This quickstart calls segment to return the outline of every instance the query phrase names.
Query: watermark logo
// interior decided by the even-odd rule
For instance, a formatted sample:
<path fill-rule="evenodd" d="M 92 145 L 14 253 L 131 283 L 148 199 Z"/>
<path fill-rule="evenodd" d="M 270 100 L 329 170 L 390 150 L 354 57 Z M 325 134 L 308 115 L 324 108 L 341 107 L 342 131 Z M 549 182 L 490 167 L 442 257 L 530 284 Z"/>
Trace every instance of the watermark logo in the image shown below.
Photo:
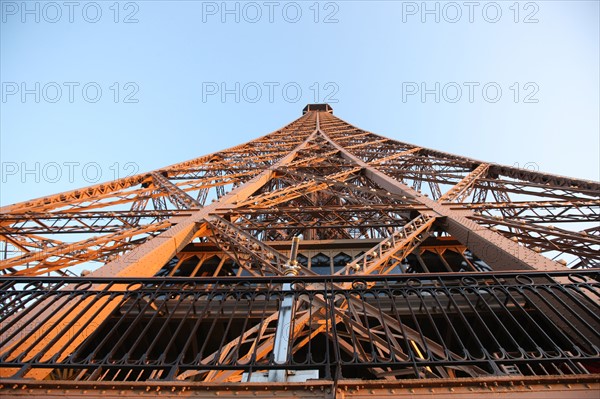
<path fill-rule="evenodd" d="M 521 165 L 519 162 L 515 162 L 512 166 L 514 168 L 519 169 L 525 171 L 533 172 L 537 172 L 541 171 L 539 165 L 535 162 L 529 161 Z"/>
<path fill-rule="evenodd" d="M 109 99 L 116 103 L 139 103 L 137 96 L 139 91 L 139 85 L 134 82 L 129 82 L 123 83 L 115 82 L 110 85 L 103 85 L 97 82 L 56 82 L 2 82 L 1 87 L 1 103 L 16 102 L 26 103 L 29 102 L 41 103 L 39 102 L 52 103 L 66 102 L 71 103 L 79 102 L 94 103 L 99 102 L 105 94 Z"/>
<path fill-rule="evenodd" d="M 38 162 L 29 163 L 23 162 L 19 163 L 15 162 L 4 162 L 0 163 L 1 179 L 2 183 L 6 183 L 12 180 L 16 180 L 22 183 L 39 182 L 54 183 L 62 181 L 67 181 L 71 183 L 82 180 L 88 183 L 96 183 L 107 180 L 116 180 L 120 178 L 130 177 L 138 173 L 139 167 L 136 163 L 132 162 L 121 163 L 115 162 L 107 167 L 103 167 L 99 162 L 87 162 L 83 163 L 72 161 L 63 163 L 53 162 L 48 162 L 44 163 Z"/>
<path fill-rule="evenodd" d="M 504 95 L 508 94 L 514 103 L 539 103 L 537 96 L 540 90 L 539 85 L 534 82 L 528 82 L 524 83 L 514 82 L 512 85 L 504 86 L 497 82 L 482 82 L 471 81 L 467 82 L 402 82 L 402 103 L 419 101 L 422 103 L 433 102 L 438 103 L 442 102 L 449 103 L 473 103 L 477 102 L 496 103 L 500 101 Z"/>
<path fill-rule="evenodd" d="M 241 103 L 239 102 L 252 103 L 265 102 L 272 103 L 283 101 L 287 103 L 297 103 L 301 101 L 308 102 L 319 103 L 323 102 L 330 103 L 335 103 L 340 102 L 336 96 L 339 91 L 338 83 L 332 82 L 323 83 L 315 82 L 310 85 L 303 85 L 297 82 L 241 82 L 237 81 L 235 82 L 202 82 L 202 103 L 215 102 L 225 103 L 230 102 Z"/>
<path fill-rule="evenodd" d="M 235 2 L 202 2 L 202 23 L 214 22 L 225 23 L 274 23 L 278 22 L 293 23 L 297 23 L 303 20 L 309 20 L 315 23 L 323 23 L 330 24 L 339 22 L 338 15 L 340 5 L 336 2 L 315 2 L 311 3 L 305 2 L 279 2 L 275 1 L 257 2 L 250 1 L 246 2 L 233 1 Z"/>
<path fill-rule="evenodd" d="M 538 2 L 489 2 L 467 1 L 461 2 L 447 1 L 445 2 L 435 1 L 421 2 L 402 2 L 402 22 L 441 23 L 457 23 L 461 22 L 472 23 L 483 22 L 493 24 L 497 23 L 503 20 L 510 20 L 515 23 L 539 23 L 538 15 L 540 8 Z"/>
<path fill-rule="evenodd" d="M 1 3 L 2 23 L 14 22 L 27 23 L 76 23 L 81 22 L 94 24 L 103 20 L 107 20 L 116 23 L 134 24 L 139 22 L 138 16 L 139 10 L 139 4 L 136 2 L 81 2 L 73 1 L 57 2 L 23 1 L 19 2 L 9 1 Z"/>

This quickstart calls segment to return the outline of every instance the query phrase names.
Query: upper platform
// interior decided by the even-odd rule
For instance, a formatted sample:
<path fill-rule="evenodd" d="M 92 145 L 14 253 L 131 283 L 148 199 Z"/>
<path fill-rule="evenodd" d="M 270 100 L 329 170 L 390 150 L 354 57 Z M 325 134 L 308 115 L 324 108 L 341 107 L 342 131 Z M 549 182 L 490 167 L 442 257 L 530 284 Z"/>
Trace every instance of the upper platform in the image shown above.
<path fill-rule="evenodd" d="M 304 107 L 303 111 L 303 115 L 310 111 L 314 111 L 327 112 L 333 114 L 333 109 L 329 104 L 323 103 L 321 104 L 308 104 Z"/>

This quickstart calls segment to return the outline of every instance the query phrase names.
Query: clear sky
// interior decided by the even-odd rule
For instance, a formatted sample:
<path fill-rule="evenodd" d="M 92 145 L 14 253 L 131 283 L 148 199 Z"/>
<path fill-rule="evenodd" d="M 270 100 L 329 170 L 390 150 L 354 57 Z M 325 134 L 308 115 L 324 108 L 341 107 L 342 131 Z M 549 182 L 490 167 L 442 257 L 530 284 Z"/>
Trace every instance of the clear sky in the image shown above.
<path fill-rule="evenodd" d="M 1 206 L 179 162 L 245 142 L 276 129 L 299 117 L 306 103 L 329 101 L 336 115 L 364 129 L 399 140 L 493 162 L 595 180 L 599 179 L 600 140 L 599 61 L 599 1 L 404 2 L 400 1 L 258 1 L 254 2 L 166 1 L 56 1 L 1 1 L 0 58 L 2 90 L 0 122 Z"/>

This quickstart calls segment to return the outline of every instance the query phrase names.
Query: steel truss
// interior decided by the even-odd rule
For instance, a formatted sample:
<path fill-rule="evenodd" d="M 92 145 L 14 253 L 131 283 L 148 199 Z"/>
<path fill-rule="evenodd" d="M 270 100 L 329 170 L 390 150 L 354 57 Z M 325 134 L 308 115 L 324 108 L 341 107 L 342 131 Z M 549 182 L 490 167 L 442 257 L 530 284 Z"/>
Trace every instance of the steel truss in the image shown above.
<path fill-rule="evenodd" d="M 493 376 L 512 378 L 590 375 L 598 372 L 598 274 L 594 268 L 600 265 L 600 183 L 483 162 L 385 138 L 356 127 L 334 116 L 329 105 L 311 104 L 299 119 L 272 133 L 236 147 L 143 174 L 0 208 L 0 283 L 2 299 L 0 334 L 0 379 L 19 382 L 23 378 L 103 382 L 184 381 L 206 384 L 236 382 L 268 370 L 318 370 L 320 378 L 343 385 L 348 377 L 377 381 L 478 379 Z M 273 363 L 276 329 L 289 328 L 290 343 L 285 363 Z M 278 307 L 284 298 L 294 299 L 292 326 L 278 326 Z M 302 236 L 298 258 L 290 259 L 289 245 L 295 236 Z M 297 278 L 280 277 L 291 264 Z M 294 288 L 282 289 L 287 280 Z"/>

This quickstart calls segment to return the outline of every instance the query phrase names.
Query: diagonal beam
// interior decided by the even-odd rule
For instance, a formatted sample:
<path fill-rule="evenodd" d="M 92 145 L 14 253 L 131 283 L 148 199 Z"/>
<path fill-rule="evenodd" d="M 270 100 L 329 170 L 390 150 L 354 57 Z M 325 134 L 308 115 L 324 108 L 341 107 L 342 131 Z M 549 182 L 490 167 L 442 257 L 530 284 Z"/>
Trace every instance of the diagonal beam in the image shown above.
<path fill-rule="evenodd" d="M 176 205 L 178 209 L 198 209 L 203 207 L 199 202 L 182 190 L 176 185 L 172 183 L 169 179 L 159 172 L 152 172 L 152 175 L 154 184 L 167 193 L 172 202 Z"/>
<path fill-rule="evenodd" d="M 361 168 L 356 167 L 351 169 L 335 173 L 322 179 L 300 182 L 294 185 L 277 190 L 251 197 L 244 201 L 236 203 L 239 206 L 246 206 L 254 204 L 259 205 L 263 207 L 267 206 L 271 206 L 297 198 L 313 192 L 319 191 L 328 187 L 332 184 L 343 184 L 345 180 L 354 176 Z M 287 171 L 279 170 L 286 173 Z"/>
<path fill-rule="evenodd" d="M 438 199 L 438 202 L 463 202 L 475 188 L 475 184 L 480 177 L 485 177 L 491 165 L 483 163 L 476 168 Z"/>
<path fill-rule="evenodd" d="M 91 260 L 97 260 L 106 249 L 111 253 L 117 252 L 122 245 L 118 244 L 108 245 L 114 243 L 143 234 L 146 234 L 166 229 L 172 224 L 168 221 L 163 221 L 158 223 L 142 226 L 120 231 L 115 233 L 99 236 L 73 243 L 63 243 L 59 245 L 48 248 L 44 248 L 39 251 L 33 252 L 28 252 L 20 256 L 7 259 L 0 262 L 0 270 L 21 266 L 31 263 L 35 264 L 12 274 L 16 275 L 37 275 L 57 270 Z M 55 260 L 48 260 L 53 258 L 59 258 Z M 91 249 L 94 247 L 99 247 L 96 249 Z"/>
<path fill-rule="evenodd" d="M 53 247 L 65 244 L 63 241 L 52 239 L 46 237 L 33 234 L 19 235 L 15 234 L 13 235 L 3 235 L 0 237 L 0 241 L 5 241 L 13 245 L 18 248 L 23 252 L 30 253 L 31 249 L 38 250 L 42 250 L 45 248 Z"/>
<path fill-rule="evenodd" d="M 497 230 L 502 234 L 512 238 L 516 238 L 520 242 L 531 247 L 536 245 L 541 247 L 548 251 L 555 251 L 563 253 L 569 253 L 583 259 L 587 258 L 592 259 L 597 258 L 598 252 L 598 248 L 600 248 L 600 238 L 583 232 L 574 232 L 551 226 L 536 225 L 519 219 L 514 220 L 498 219 L 488 216 L 478 215 L 471 218 L 482 224 L 493 226 L 505 226 L 515 231 Z"/>
<path fill-rule="evenodd" d="M 407 196 L 428 207 L 431 211 L 424 212 L 435 216 L 446 217 L 445 230 L 470 249 L 481 259 L 496 270 L 507 270 L 534 269 L 543 271 L 554 270 L 565 270 L 563 266 L 529 249 L 519 245 L 498 233 L 481 226 L 467 218 L 473 214 L 469 211 L 452 210 L 450 206 L 441 204 L 422 195 L 406 185 L 386 175 L 382 172 L 360 160 L 334 141 L 323 131 L 319 130 L 320 134 L 324 136 L 329 143 L 339 149 L 342 156 L 364 168 L 365 175 L 383 188 L 393 193 Z"/>
<path fill-rule="evenodd" d="M 414 201 L 407 200 L 406 196 L 397 195 L 383 189 L 365 186 L 360 186 L 353 184 L 351 184 L 343 180 L 336 179 L 331 176 L 317 176 L 312 174 L 299 172 L 291 170 L 286 170 L 282 169 L 281 172 L 301 178 L 314 180 L 316 182 L 327 184 L 326 188 L 332 191 L 332 195 L 339 195 L 343 189 L 354 193 L 383 198 L 391 198 L 405 203 Z M 352 169 L 357 172 L 363 168 L 361 167 L 356 167 Z M 353 177 L 354 176 L 347 176 L 346 179 Z"/>
<path fill-rule="evenodd" d="M 409 150 L 402 151 L 385 157 L 374 160 L 368 163 L 371 165 L 379 165 L 386 162 L 409 155 L 417 154 L 423 148 L 419 147 L 416 147 Z"/>
<path fill-rule="evenodd" d="M 240 229 L 232 223 L 216 215 L 211 215 L 206 219 L 211 228 L 213 234 L 209 237 L 222 251 L 226 253 L 240 265 L 250 272 L 257 275 L 264 275 L 264 270 L 268 271 L 273 274 L 278 274 L 282 269 L 283 265 L 289 261 L 288 257 L 244 231 Z M 255 270 L 257 265 L 263 266 L 259 270 Z"/>
<path fill-rule="evenodd" d="M 352 271 L 357 274 L 370 274 L 380 269 L 387 262 L 393 257 L 398 263 L 408 256 L 426 237 L 426 233 L 435 221 L 435 217 L 422 214 L 405 225 L 398 231 L 394 233 L 360 256 L 355 259 L 335 274 L 348 274 Z"/>

